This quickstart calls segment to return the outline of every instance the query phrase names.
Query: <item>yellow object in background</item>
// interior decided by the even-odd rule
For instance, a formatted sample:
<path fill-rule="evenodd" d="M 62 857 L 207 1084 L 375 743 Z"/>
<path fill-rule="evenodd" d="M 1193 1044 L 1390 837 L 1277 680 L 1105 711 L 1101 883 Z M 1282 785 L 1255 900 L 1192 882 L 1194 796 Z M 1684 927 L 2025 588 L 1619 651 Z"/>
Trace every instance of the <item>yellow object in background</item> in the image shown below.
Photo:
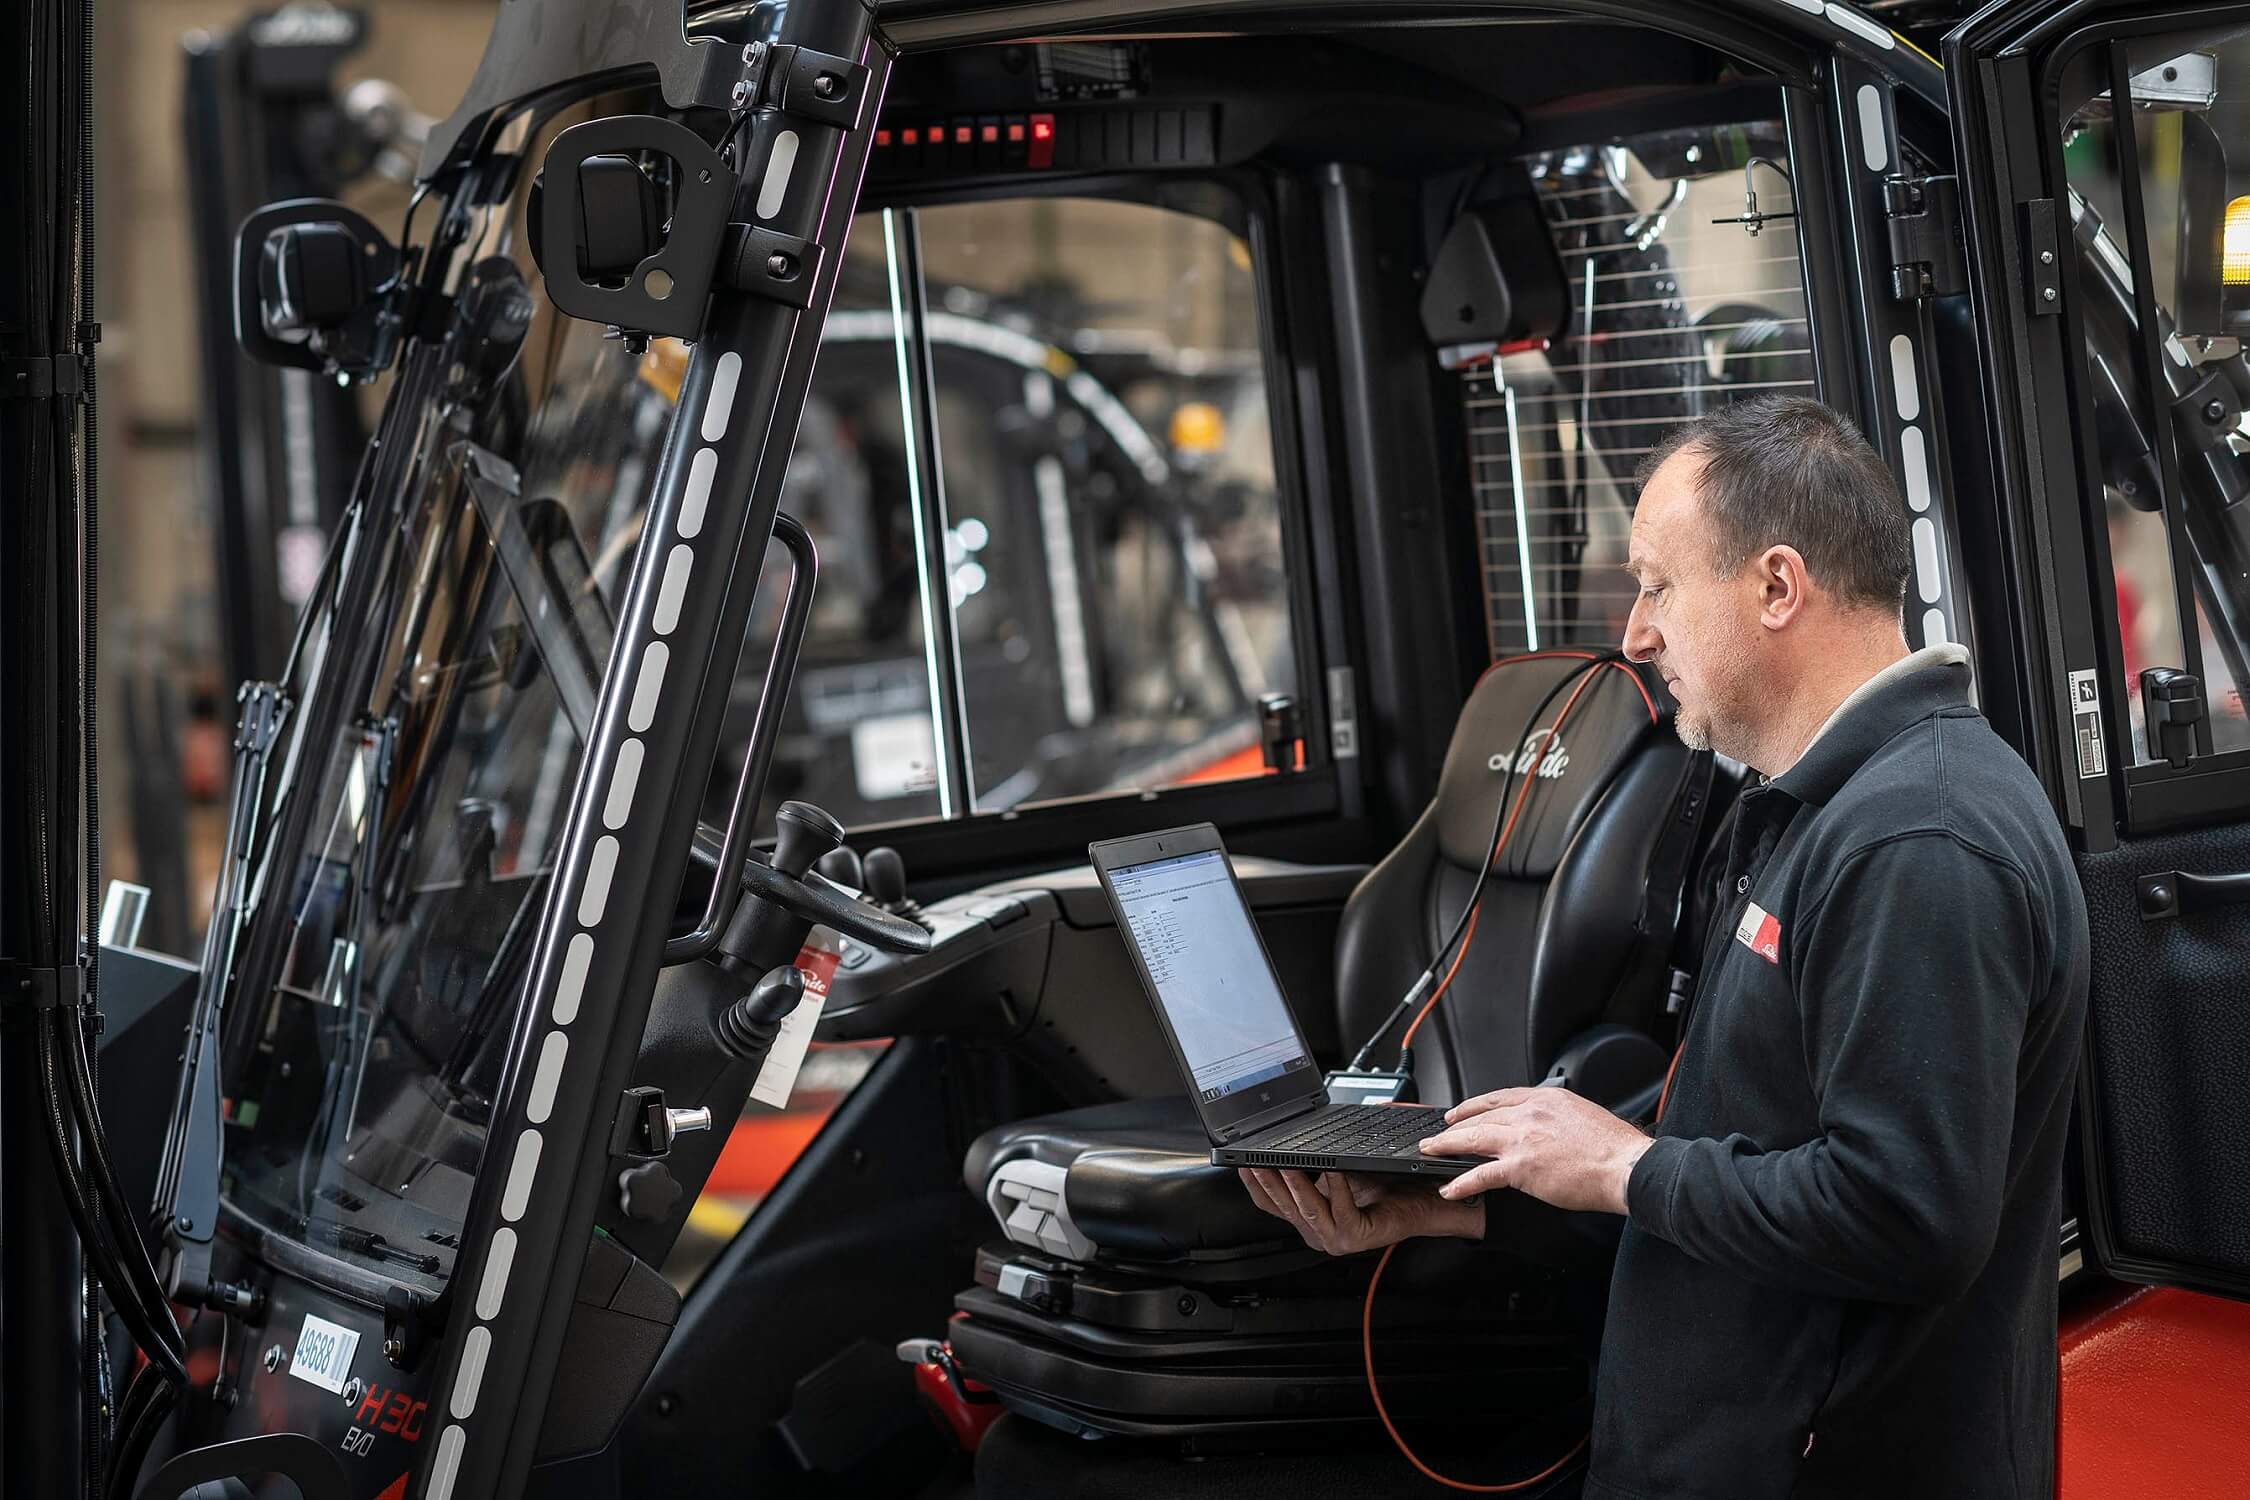
<path fill-rule="evenodd" d="M 2222 242 L 2222 279 L 2225 286 L 2250 286 L 2250 196 L 2236 198 L 2228 204 L 2223 221 Z"/>
<path fill-rule="evenodd" d="M 1170 424 L 1170 443 L 1175 450 L 1191 453 L 1215 453 L 1225 444 L 1225 419 L 1216 406 L 1203 402 L 1188 402 L 1174 410 Z M 2230 208 L 2229 226 L 2233 222 Z"/>

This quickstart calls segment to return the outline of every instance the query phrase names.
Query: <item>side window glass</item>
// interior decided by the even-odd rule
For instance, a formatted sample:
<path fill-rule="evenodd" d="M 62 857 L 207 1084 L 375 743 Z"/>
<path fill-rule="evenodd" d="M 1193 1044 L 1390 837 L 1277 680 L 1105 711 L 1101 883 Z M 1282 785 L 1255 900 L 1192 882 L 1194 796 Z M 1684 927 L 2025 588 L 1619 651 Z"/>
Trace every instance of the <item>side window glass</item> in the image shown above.
<path fill-rule="evenodd" d="M 2133 108 L 2122 126 L 2107 88 L 2079 108 L 2063 127 L 2070 239 L 2075 245 L 2103 510 L 2135 764 L 2153 761 L 2139 674 L 2153 666 L 2194 670 L 2202 680 L 2207 736 L 2200 754 L 2250 749 L 2243 690 L 2250 682 L 2250 524 L 2241 514 L 2250 491 L 2250 371 L 2241 342 L 2250 314 L 2250 34 L 2191 52 L 2136 42 L 2129 62 Z M 2138 307 L 2154 311 L 2154 339 L 2144 342 Z M 2110 58 L 2093 53 L 2100 81 L 2110 81 Z M 2136 299 L 2136 266 L 2145 271 L 2147 294 Z"/>
<path fill-rule="evenodd" d="M 926 654 L 901 384 L 900 319 L 893 311 L 892 265 L 880 213 L 856 219 L 784 483 L 781 508 L 804 523 L 818 550 L 818 585 L 760 816 L 763 830 L 782 800 L 813 801 L 852 827 L 937 816 L 937 744 Z M 754 668 L 737 673 L 731 696 L 721 769 L 710 794 L 721 814 L 748 745 L 762 680 Z M 744 663 L 766 661 L 780 622 L 790 569 L 787 552 L 771 544 Z"/>
<path fill-rule="evenodd" d="M 1257 699 L 1295 686 L 1295 670 L 1252 260 L 1246 240 L 1217 221 L 1135 202 L 1044 198 L 945 206 L 918 211 L 949 533 L 944 540 L 945 583 L 958 637 L 975 810 L 989 812 L 1062 797 L 1261 773 Z"/>

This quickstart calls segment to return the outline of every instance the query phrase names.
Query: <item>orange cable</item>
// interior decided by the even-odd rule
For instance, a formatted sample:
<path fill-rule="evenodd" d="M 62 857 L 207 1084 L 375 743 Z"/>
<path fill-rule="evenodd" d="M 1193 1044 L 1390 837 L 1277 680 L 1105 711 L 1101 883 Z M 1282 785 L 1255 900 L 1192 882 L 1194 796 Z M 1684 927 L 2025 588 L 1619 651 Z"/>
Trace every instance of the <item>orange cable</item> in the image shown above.
<path fill-rule="evenodd" d="M 1502 1494 L 1523 1490 L 1554 1475 L 1588 1446 L 1590 1431 L 1549 1467 L 1525 1479 L 1501 1484 L 1477 1484 L 1456 1480 L 1438 1473 L 1411 1450 L 1384 1405 L 1375 1377 L 1372 1352 L 1372 1311 L 1377 1287 L 1397 1245 L 1386 1246 L 1371 1277 L 1363 1303 L 1362 1330 L 1363 1357 L 1370 1395 L 1381 1422 L 1396 1447 L 1414 1468 L 1428 1479 L 1451 1490 L 1480 1494 Z"/>
<path fill-rule="evenodd" d="M 1426 1478 L 1451 1490 L 1480 1494 L 1500 1494 L 1521 1491 L 1554 1475 L 1588 1446 L 1590 1431 L 1548 1468 L 1528 1478 L 1504 1484 L 1474 1484 L 1442 1476 L 1415 1454 L 1395 1425 L 1381 1397 L 1373 1363 L 1372 1313 L 1377 1286 L 1396 1248 L 1395 1244 L 1385 1248 L 1369 1281 L 1363 1304 L 1362 1325 L 1363 1365 L 1370 1396 L 1384 1428 L 1403 1457 Z M 1412 1043 L 1413 1037 L 1449 986 L 1473 940 L 1482 900 L 1481 892 L 1472 906 L 1459 946 L 1447 972 L 1400 1039 L 1402 1051 Z M 1495 846 L 1486 871 L 1506 847 L 1528 801 L 1537 769 L 1536 763 L 1525 770 L 1523 785 Z M 1551 745 L 1588 686 L 1601 674 L 1590 671 L 1576 686 L 1547 733 L 1547 743 Z M 1619 663 L 1610 663 L 1632 679 L 1654 721 L 1657 711 L 1638 675 Z M 1672 1074 L 1668 1070 L 1664 1093 L 1668 1094 Z M 1657 1113 L 1661 1116 L 1664 1101 L 1661 1094 Z M 1538 655 L 1575 655 L 1566 651 Z"/>
<path fill-rule="evenodd" d="M 1402 1036 L 1400 1044 L 1402 1050 L 1410 1046 L 1420 1026 L 1444 994 L 1468 949 L 1481 908 L 1483 875 L 1479 875 L 1479 895 L 1470 909 L 1469 919 L 1454 958 L 1443 979 L 1430 995 Z M 1507 845 L 1528 801 L 1537 773 L 1537 761 L 1523 773 L 1523 782 L 1486 867 L 1488 872 Z M 1570 694 L 1546 735 L 1545 746 L 1551 746 L 1582 695 L 1599 676 L 1599 672 L 1587 672 Z M 1628 669 L 1619 667 L 1638 684 L 1638 677 Z M 1544 746 L 1540 758 L 1544 759 Z"/>

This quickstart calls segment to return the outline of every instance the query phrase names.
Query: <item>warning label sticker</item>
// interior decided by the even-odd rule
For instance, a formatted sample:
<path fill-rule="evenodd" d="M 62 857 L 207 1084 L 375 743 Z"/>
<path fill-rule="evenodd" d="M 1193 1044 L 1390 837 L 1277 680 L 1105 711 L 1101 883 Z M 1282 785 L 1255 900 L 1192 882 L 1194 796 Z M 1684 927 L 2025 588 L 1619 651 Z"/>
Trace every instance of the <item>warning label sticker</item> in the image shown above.
<path fill-rule="evenodd" d="M 2106 776 L 2106 759 L 2103 742 L 2098 672 L 2091 669 L 2070 672 L 2069 677 L 2071 709 L 2080 775 L 2083 780 Z"/>

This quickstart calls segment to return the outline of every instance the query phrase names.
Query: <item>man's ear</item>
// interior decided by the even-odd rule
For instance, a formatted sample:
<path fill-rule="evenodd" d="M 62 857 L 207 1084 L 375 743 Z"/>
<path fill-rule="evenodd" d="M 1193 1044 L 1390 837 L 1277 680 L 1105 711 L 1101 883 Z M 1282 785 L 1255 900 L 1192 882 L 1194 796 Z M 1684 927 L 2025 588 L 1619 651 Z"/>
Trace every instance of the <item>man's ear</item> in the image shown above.
<path fill-rule="evenodd" d="M 1760 625 L 1770 630 L 1783 630 L 1796 619 L 1808 603 L 1811 586 L 1809 572 L 1802 557 L 1795 548 L 1782 543 L 1763 550 L 1751 562 L 1758 600 Z"/>

